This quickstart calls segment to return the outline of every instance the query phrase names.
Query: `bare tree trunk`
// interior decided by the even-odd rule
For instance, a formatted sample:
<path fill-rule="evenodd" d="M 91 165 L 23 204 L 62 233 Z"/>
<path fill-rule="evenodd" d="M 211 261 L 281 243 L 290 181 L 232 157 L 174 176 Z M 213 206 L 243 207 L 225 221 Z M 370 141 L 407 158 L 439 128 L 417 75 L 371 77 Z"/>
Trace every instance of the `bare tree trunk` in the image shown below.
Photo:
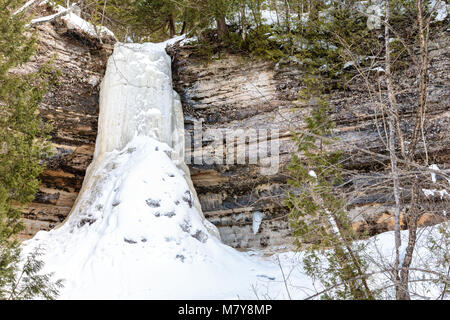
<path fill-rule="evenodd" d="M 419 63 L 419 96 L 412 141 L 411 140 L 409 159 L 413 161 L 419 137 L 419 132 L 421 130 L 426 159 L 426 166 L 428 163 L 428 154 L 423 129 L 426 118 L 427 94 L 428 51 L 427 43 L 428 41 L 428 26 L 424 27 L 423 14 L 423 0 L 416 0 L 417 10 L 417 21 L 419 29 L 420 60 Z M 409 272 L 416 243 L 417 231 L 417 226 L 419 215 L 416 204 L 418 191 L 418 181 L 417 176 L 412 186 L 410 208 L 407 219 L 408 223 L 408 231 L 409 237 L 404 259 L 400 272 L 401 288 L 408 288 L 409 278 Z M 402 290 L 400 298 L 409 300 L 410 296 L 408 290 Z"/>
<path fill-rule="evenodd" d="M 280 26 L 280 20 L 279 15 L 277 2 L 272 0 L 272 4 L 274 8 L 276 14 L 277 22 L 277 26 Z"/>
<path fill-rule="evenodd" d="M 242 40 L 244 41 L 246 40 L 247 32 L 247 25 L 245 11 L 245 4 L 244 2 L 241 6 L 241 18 L 242 36 Z"/>
<path fill-rule="evenodd" d="M 293 55 L 294 53 L 294 49 L 291 31 L 291 9 L 288 0 L 285 0 L 285 6 L 286 24 L 286 30 L 288 35 L 290 51 L 290 55 Z"/>
<path fill-rule="evenodd" d="M 397 107 L 393 85 L 390 66 L 391 62 L 390 56 L 389 39 L 389 19 L 390 13 L 389 9 L 391 1 L 387 0 L 385 4 L 386 8 L 385 19 L 385 68 L 385 74 L 386 78 L 389 103 L 389 121 L 388 119 L 389 133 L 388 146 L 390 157 L 392 178 L 394 186 L 393 190 L 395 202 L 394 224 L 395 242 L 395 254 L 394 277 L 396 296 L 397 300 L 403 297 L 401 283 L 399 274 L 400 260 L 401 235 L 400 224 L 400 214 L 401 210 L 400 193 L 400 186 L 395 147 L 395 138 L 396 134 L 395 125 L 395 111 Z"/>
<path fill-rule="evenodd" d="M 424 27 L 423 14 L 422 10 L 423 8 L 423 0 L 416 0 L 416 2 L 418 13 L 417 19 L 419 30 L 420 59 L 419 64 L 419 97 L 415 124 L 412 141 L 411 143 L 409 156 L 412 161 L 416 148 L 416 146 L 418 141 L 419 131 L 422 130 L 422 138 L 424 139 L 423 127 L 424 127 L 426 109 L 427 105 L 427 88 L 428 66 L 428 48 L 427 44 L 428 32 L 428 26 Z M 428 164 L 428 154 L 425 140 L 423 141 L 425 150 L 426 160 L 426 164 Z"/>
<path fill-rule="evenodd" d="M 411 197 L 410 207 L 407 218 L 408 224 L 408 231 L 409 235 L 407 247 L 405 252 L 405 256 L 403 261 L 400 273 L 401 288 L 408 288 L 409 280 L 409 272 L 412 261 L 414 251 L 416 243 L 417 233 L 417 226 L 419 214 L 418 214 L 416 205 L 419 181 L 416 176 L 414 183 L 412 184 Z M 409 290 L 402 290 L 400 299 L 405 300 L 410 300 Z"/>
<path fill-rule="evenodd" d="M 289 34 L 291 30 L 290 23 L 290 6 L 288 0 L 285 0 L 285 8 L 286 24 L 287 31 Z"/>
<path fill-rule="evenodd" d="M 169 35 L 171 38 L 175 36 L 176 32 L 174 18 L 171 14 L 169 17 L 168 23 L 169 25 Z"/>
<path fill-rule="evenodd" d="M 227 24 L 226 26 L 225 16 L 216 16 L 217 30 L 218 35 L 219 39 L 222 39 L 225 34 L 226 34 L 227 30 Z"/>
<path fill-rule="evenodd" d="M 107 0 L 105 0 L 102 13 L 101 23 L 102 27 L 104 24 L 105 12 L 106 10 Z"/>
<path fill-rule="evenodd" d="M 180 33 L 180 35 L 182 35 L 186 33 L 187 23 L 186 21 L 183 21 L 182 27 Z"/>
<path fill-rule="evenodd" d="M 395 205 L 394 222 L 395 244 L 395 254 L 394 277 L 397 300 L 401 297 L 400 281 L 399 273 L 400 261 L 401 234 L 400 225 L 400 193 L 398 172 L 396 155 L 395 154 L 395 129 L 394 118 L 392 114 L 388 120 L 389 130 L 389 149 L 391 164 L 391 172 L 393 177 Z"/>

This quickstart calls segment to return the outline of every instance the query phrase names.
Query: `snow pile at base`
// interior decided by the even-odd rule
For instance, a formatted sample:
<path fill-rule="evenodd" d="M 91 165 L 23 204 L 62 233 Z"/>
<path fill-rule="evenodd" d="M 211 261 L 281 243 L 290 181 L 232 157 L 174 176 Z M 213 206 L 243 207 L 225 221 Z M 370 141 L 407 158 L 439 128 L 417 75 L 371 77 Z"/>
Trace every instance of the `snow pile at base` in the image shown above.
<path fill-rule="evenodd" d="M 32 246 L 41 245 L 46 251 L 44 259 L 47 271 L 56 271 L 56 277 L 65 279 L 65 285 L 60 298 L 65 299 L 182 299 L 252 297 L 251 285 L 258 281 L 258 275 L 265 275 L 270 278 L 279 276 L 250 259 L 248 256 L 222 244 L 205 226 L 202 217 L 193 205 L 193 196 L 185 179 L 184 172 L 177 167 L 168 155 L 173 151 L 166 145 L 146 136 L 137 136 L 121 150 L 110 151 L 90 177 L 93 182 L 79 200 L 77 208 L 63 226 L 49 232 L 40 232 L 26 244 Z"/>

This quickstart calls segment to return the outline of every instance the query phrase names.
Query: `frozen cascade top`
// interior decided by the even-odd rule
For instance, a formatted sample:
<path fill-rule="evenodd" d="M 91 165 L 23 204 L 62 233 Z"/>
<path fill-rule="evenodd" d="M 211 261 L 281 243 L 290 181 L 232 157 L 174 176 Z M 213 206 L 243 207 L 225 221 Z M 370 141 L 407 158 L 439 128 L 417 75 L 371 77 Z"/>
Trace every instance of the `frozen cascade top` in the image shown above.
<path fill-rule="evenodd" d="M 172 88 L 171 61 L 165 50 L 165 45 L 148 43 L 142 44 L 130 44 L 116 43 L 114 53 L 109 59 L 106 73 L 101 85 L 99 126 L 94 158 L 101 157 L 104 153 L 116 150 L 120 150 L 137 135 L 142 135 L 151 137 L 170 146 L 181 160 L 183 159 L 184 151 L 184 136 L 182 108 L 178 94 Z"/>

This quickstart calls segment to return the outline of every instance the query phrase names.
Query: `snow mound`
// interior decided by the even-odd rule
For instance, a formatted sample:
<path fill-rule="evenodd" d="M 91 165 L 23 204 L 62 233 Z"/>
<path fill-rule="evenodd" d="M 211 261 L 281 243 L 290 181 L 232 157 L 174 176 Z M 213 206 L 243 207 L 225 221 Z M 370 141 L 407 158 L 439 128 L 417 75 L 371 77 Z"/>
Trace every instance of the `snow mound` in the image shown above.
<path fill-rule="evenodd" d="M 56 277 L 65 279 L 65 286 L 60 298 L 67 299 L 191 299 L 215 297 L 220 298 L 237 298 L 238 294 L 251 296 L 251 283 L 256 282 L 262 270 L 244 254 L 224 245 L 205 227 L 202 217 L 193 205 L 193 195 L 190 190 L 183 171 L 174 164 L 168 154 L 172 151 L 167 145 L 145 136 L 137 136 L 120 151 L 116 150 L 108 153 L 91 177 L 92 184 L 81 196 L 73 213 L 63 226 L 49 232 L 40 232 L 26 245 L 31 246 L 42 246 L 46 251 L 44 258 L 47 270 L 56 272 Z M 269 277 L 276 278 L 271 272 Z"/>

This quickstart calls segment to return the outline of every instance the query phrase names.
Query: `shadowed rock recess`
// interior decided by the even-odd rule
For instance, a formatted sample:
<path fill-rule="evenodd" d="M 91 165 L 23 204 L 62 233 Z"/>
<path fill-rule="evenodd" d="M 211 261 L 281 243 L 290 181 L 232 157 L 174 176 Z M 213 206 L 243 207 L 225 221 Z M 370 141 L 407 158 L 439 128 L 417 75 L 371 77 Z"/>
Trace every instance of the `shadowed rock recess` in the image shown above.
<path fill-rule="evenodd" d="M 280 170 L 274 175 L 266 176 L 260 173 L 260 165 L 238 164 L 190 164 L 191 176 L 199 197 L 205 217 L 219 228 L 223 242 L 237 248 L 274 248 L 291 243 L 287 214 L 282 199 L 286 189 L 287 172 L 286 167 L 294 147 L 291 138 L 292 131 L 303 126 L 307 108 L 293 110 L 301 84 L 302 73 L 294 66 L 282 66 L 263 61 L 249 60 L 242 56 L 230 53 L 208 62 L 196 55 L 192 47 L 175 45 L 167 50 L 172 57 L 173 87 L 180 94 L 184 112 L 186 134 L 193 135 L 195 122 L 202 121 L 204 129 L 279 129 Z M 46 96 L 39 110 L 44 119 L 53 123 L 52 140 L 58 152 L 47 163 L 47 168 L 41 177 L 42 184 L 34 202 L 25 209 L 24 216 L 28 225 L 22 237 L 29 238 L 40 230 L 49 230 L 65 219 L 71 208 L 81 187 L 86 169 L 92 159 L 97 131 L 99 85 L 104 73 L 107 59 L 111 52 L 111 40 L 100 42 L 73 30 L 69 30 L 59 21 L 38 26 L 39 52 L 37 58 L 25 67 L 35 68 L 55 55 L 54 65 L 61 70 L 60 84 Z M 369 155 L 360 151 L 357 147 L 368 149 L 373 152 L 385 152 L 375 125 L 375 112 L 363 87 L 355 86 L 344 92 L 336 92 L 331 102 L 337 135 L 342 139 L 335 147 L 341 149 L 349 158 L 345 167 L 365 175 L 352 183 L 365 185 L 381 175 L 379 162 Z M 431 162 L 443 169 L 449 168 L 450 124 L 449 95 L 450 91 L 448 43 L 439 41 L 430 46 L 433 59 L 430 71 L 429 108 L 430 119 L 426 131 Z M 351 208 L 355 221 L 355 228 L 361 231 L 368 230 L 372 234 L 392 229 L 392 196 L 387 188 L 360 195 L 353 200 Z M 397 97 L 405 116 L 404 129 L 411 129 L 408 122 L 413 106 L 414 93 L 405 92 Z M 263 220 L 255 235 L 252 226 L 255 212 L 261 212 Z M 421 224 L 433 223 L 446 217 L 430 214 L 422 217 Z M 437 197 L 428 204 L 439 209 L 446 204 Z M 405 70 L 404 82 L 414 83 L 411 71 Z M 203 140 L 203 149 L 209 150 L 210 141 Z"/>

